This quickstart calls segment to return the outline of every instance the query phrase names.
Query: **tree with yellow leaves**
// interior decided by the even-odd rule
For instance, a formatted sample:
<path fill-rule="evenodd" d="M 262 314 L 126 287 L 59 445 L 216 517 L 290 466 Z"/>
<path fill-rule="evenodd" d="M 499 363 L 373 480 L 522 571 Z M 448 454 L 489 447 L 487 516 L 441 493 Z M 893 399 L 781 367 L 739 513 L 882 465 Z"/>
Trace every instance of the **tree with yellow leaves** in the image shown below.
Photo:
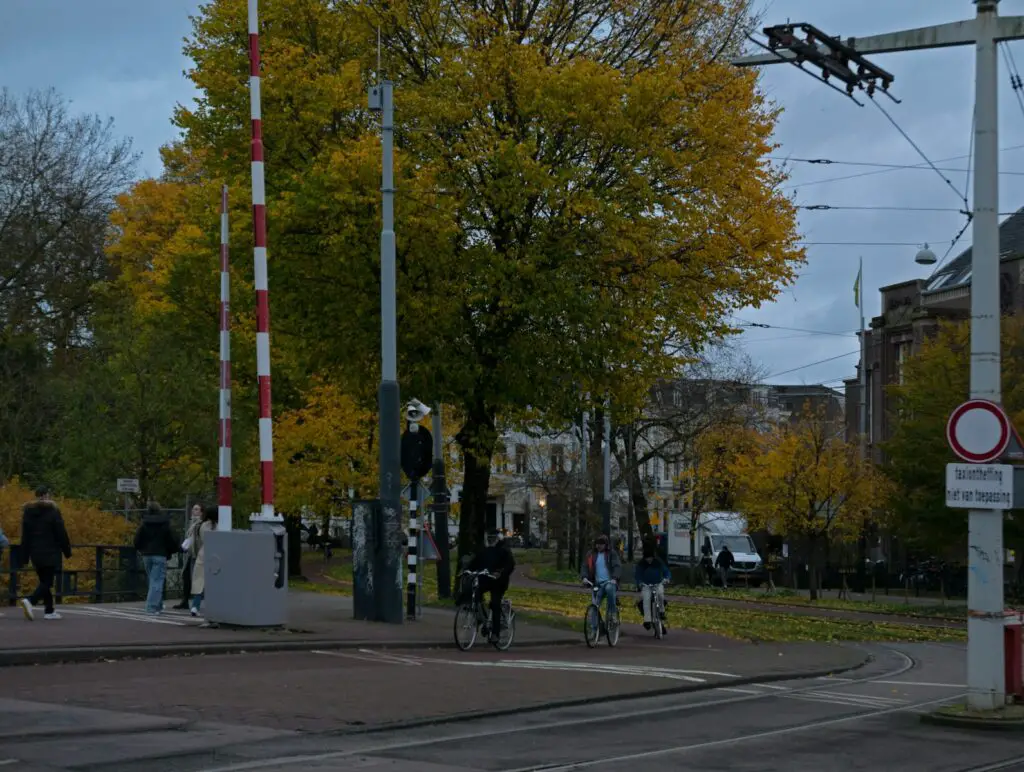
<path fill-rule="evenodd" d="M 862 459 L 857 444 L 844 440 L 844 427 L 826 419 L 824 410 L 807 407 L 797 422 L 780 424 L 767 433 L 756 437 L 753 451 L 738 454 L 729 467 L 735 482 L 736 502 L 752 530 L 763 529 L 804 540 L 808 548 L 811 600 L 818 598 L 818 550 L 832 538 L 850 538 L 860 534 L 867 521 L 878 522 L 884 518 L 880 511 L 888 507 L 889 484 L 887 478 L 871 463 Z"/>
<path fill-rule="evenodd" d="M 482 539 L 490 470 L 500 425 L 533 408 L 557 426 L 575 418 L 583 393 L 622 404 L 674 370 L 673 345 L 695 347 L 725 332 L 730 311 L 772 299 L 800 261 L 793 206 L 778 188 L 783 176 L 766 162 L 777 113 L 756 88 L 756 76 L 728 64 L 748 20 L 748 0 L 580 1 L 571 10 L 552 0 L 482 4 L 472 0 L 338 3 L 331 0 L 268 0 L 262 5 L 263 105 L 275 326 L 302 342 L 295 359 L 346 375 L 345 390 L 371 395 L 379 368 L 379 150 L 376 119 L 366 108 L 366 88 L 379 73 L 399 84 L 396 90 L 396 201 L 400 376 L 404 391 L 458 406 L 465 417 L 457 437 L 466 464 L 459 549 L 471 552 Z M 248 175 L 246 9 L 245 0 L 214 0 L 200 7 L 185 51 L 195 61 L 190 76 L 200 92 L 195 110 L 180 109 L 176 118 L 186 145 L 213 178 L 244 182 Z M 384 74 L 376 71 L 378 29 L 382 37 Z"/>
<path fill-rule="evenodd" d="M 351 516 L 351 490 L 357 498 L 371 498 L 376 485 L 377 465 L 374 415 L 359 406 L 352 397 L 341 392 L 339 386 L 317 379 L 306 393 L 302 407 L 283 413 L 274 424 L 275 448 L 280 460 L 276 468 L 276 496 L 278 508 L 284 511 L 299 514 L 307 507 L 325 520 L 333 516 Z"/>

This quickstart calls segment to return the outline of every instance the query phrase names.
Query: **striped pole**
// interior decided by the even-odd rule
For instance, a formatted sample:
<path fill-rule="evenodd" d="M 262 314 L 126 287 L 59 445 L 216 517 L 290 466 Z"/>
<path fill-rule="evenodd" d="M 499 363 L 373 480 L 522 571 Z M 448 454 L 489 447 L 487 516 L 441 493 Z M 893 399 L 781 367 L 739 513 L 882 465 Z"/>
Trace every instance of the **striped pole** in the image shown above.
<path fill-rule="evenodd" d="M 231 379 L 230 332 L 230 297 L 228 207 L 228 187 L 224 185 L 221 192 L 220 289 L 220 366 L 219 435 L 218 439 L 219 455 L 217 488 L 218 492 L 218 530 L 231 531 L 232 522 Z"/>
<path fill-rule="evenodd" d="M 260 89 L 260 61 L 258 27 L 258 0 L 248 0 L 248 20 L 250 68 L 251 122 L 252 127 L 251 156 L 252 198 L 254 237 L 254 279 L 256 295 L 256 342 L 259 413 L 259 441 L 261 484 L 261 517 L 275 520 L 274 504 L 273 443 L 272 438 L 269 316 L 264 158 L 262 137 Z"/>
<path fill-rule="evenodd" d="M 416 601 L 417 589 L 418 543 L 419 526 L 418 519 L 418 480 L 412 480 L 410 486 L 410 493 L 409 508 L 410 512 L 407 561 L 407 602 L 406 616 L 408 620 L 415 620 L 417 616 L 417 606 Z"/>

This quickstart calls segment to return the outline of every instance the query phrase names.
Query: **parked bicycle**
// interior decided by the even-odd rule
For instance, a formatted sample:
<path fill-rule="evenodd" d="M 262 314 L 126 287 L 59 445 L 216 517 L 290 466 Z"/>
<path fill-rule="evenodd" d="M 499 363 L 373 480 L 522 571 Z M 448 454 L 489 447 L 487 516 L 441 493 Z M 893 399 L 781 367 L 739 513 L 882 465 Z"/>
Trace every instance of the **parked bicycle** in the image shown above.
<path fill-rule="evenodd" d="M 462 594 L 462 601 L 457 609 L 454 624 L 454 637 L 457 647 L 463 651 L 468 651 L 474 644 L 479 633 L 485 638 L 490 637 L 491 616 L 490 609 L 482 601 L 479 585 L 481 577 L 498 578 L 487 571 L 466 571 L 461 572 L 458 577 L 460 585 L 465 582 L 466 586 Z M 501 629 L 493 645 L 500 651 L 507 651 L 512 644 L 515 634 L 515 612 L 509 599 L 503 599 L 501 606 Z"/>
<path fill-rule="evenodd" d="M 593 588 L 591 601 L 585 613 L 584 622 L 584 629 L 585 639 L 588 647 L 593 648 L 599 643 L 601 636 L 605 638 L 609 646 L 615 647 L 619 641 L 620 623 L 617 614 L 610 615 L 606 621 L 602 616 L 599 604 L 600 589 L 606 584 L 614 580 L 608 580 L 596 584 L 585 578 L 583 583 Z"/>
<path fill-rule="evenodd" d="M 643 617 L 643 607 L 642 602 L 643 592 L 645 588 L 649 588 L 651 599 L 651 608 L 652 628 L 656 639 L 661 639 L 667 631 L 665 623 L 667 603 L 663 598 L 662 593 L 658 592 L 659 588 L 667 583 L 664 581 L 657 584 L 639 584 L 640 596 L 637 601 L 637 607 Z"/>

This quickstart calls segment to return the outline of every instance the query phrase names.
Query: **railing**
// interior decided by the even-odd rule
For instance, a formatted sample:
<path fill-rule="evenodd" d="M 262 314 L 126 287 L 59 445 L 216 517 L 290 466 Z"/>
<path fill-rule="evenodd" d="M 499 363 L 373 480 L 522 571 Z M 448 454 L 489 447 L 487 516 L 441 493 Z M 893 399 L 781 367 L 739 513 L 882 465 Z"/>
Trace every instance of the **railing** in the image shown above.
<path fill-rule="evenodd" d="M 83 602 L 96 603 L 133 601 L 145 598 L 148 584 L 142 562 L 134 547 L 121 545 L 72 545 L 73 558 L 57 570 L 54 591 L 55 603 Z M 19 599 L 31 594 L 36 585 L 35 573 L 27 560 L 21 560 L 20 545 L 12 544 L 2 567 L 8 605 L 15 605 Z M 183 555 L 179 553 L 169 560 L 165 588 L 165 597 L 172 598 L 180 594 L 182 561 Z"/>

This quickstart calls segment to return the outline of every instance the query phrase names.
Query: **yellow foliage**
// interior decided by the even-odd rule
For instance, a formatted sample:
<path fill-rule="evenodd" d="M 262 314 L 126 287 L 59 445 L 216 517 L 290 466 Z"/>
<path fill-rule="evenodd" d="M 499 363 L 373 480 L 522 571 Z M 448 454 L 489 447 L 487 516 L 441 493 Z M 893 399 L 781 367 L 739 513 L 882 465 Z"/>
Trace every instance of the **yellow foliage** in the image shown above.
<path fill-rule="evenodd" d="M 320 515 L 347 513 L 348 509 L 343 504 L 349 500 L 349 490 L 353 489 L 358 497 L 365 496 L 377 486 L 377 454 L 375 417 L 337 386 L 318 379 L 306 393 L 303 407 L 285 413 L 274 423 L 275 449 L 279 461 L 276 467 L 276 496 L 279 509 L 297 513 L 307 506 Z"/>
<path fill-rule="evenodd" d="M 737 502 L 753 529 L 765 528 L 775 533 L 803 537 L 812 543 L 822 538 L 849 537 L 859 534 L 868 518 L 875 522 L 881 519 L 878 510 L 887 507 L 890 487 L 887 478 L 871 463 L 861 459 L 858 447 L 841 437 L 842 427 L 826 420 L 824 411 L 808 409 L 795 424 L 782 424 L 769 433 L 754 437 L 753 451 L 738 454 L 729 467 L 735 481 Z"/>
<path fill-rule="evenodd" d="M 98 545 L 126 545 L 130 543 L 136 527 L 121 516 L 103 512 L 95 502 L 84 501 L 73 499 L 55 498 L 55 502 L 60 509 L 73 546 Z M 22 506 L 35 498 L 32 491 L 24 486 L 15 478 L 0 487 L 0 525 L 7 536 L 14 543 L 20 542 Z M 96 554 L 91 550 L 76 549 L 70 561 L 64 563 L 65 569 L 89 570 L 94 568 Z"/>

